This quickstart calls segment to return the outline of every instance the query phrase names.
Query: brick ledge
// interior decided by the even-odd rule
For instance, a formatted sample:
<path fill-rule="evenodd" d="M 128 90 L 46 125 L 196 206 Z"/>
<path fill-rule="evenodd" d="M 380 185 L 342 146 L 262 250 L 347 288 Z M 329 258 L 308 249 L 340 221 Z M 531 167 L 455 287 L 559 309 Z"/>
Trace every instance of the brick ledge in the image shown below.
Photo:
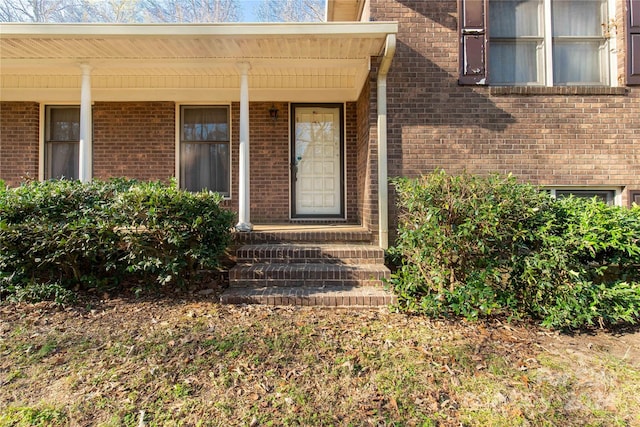
<path fill-rule="evenodd" d="M 628 88 L 624 87 L 588 86 L 561 86 L 551 87 L 529 86 L 490 86 L 490 95 L 495 96 L 523 95 L 527 96 L 546 95 L 563 95 L 586 96 L 600 95 L 611 96 L 626 96 L 628 93 Z"/>

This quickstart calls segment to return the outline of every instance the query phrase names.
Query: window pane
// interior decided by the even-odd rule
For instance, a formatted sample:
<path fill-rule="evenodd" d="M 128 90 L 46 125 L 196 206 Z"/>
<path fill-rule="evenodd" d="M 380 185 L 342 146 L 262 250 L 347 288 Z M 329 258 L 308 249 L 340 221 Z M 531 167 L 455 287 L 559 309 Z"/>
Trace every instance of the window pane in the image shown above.
<path fill-rule="evenodd" d="M 490 37 L 509 38 L 528 36 L 539 37 L 542 35 L 542 29 L 540 23 L 540 19 L 542 11 L 542 0 L 491 0 L 489 7 L 489 27 Z"/>
<path fill-rule="evenodd" d="M 224 195 L 229 195 L 229 181 L 230 177 L 229 160 L 229 144 L 223 144 L 183 143 L 181 149 L 181 184 L 183 188 L 192 191 L 199 191 L 205 189 L 223 194 Z"/>
<path fill-rule="evenodd" d="M 602 37 L 602 24 L 607 20 L 603 17 L 604 5 L 604 0 L 554 0 L 552 3 L 553 25 L 553 36 L 565 36 L 598 37 Z"/>
<path fill-rule="evenodd" d="M 61 178 L 76 180 L 79 178 L 79 164 L 78 162 L 79 156 L 78 152 L 80 143 L 75 142 L 71 143 L 47 143 L 45 152 L 46 164 L 45 179 L 63 179 Z"/>
<path fill-rule="evenodd" d="M 541 50 L 536 42 L 492 42 L 489 51 L 489 76 L 491 84 L 542 84 L 540 72 Z"/>
<path fill-rule="evenodd" d="M 575 42 L 558 42 L 554 44 L 553 55 L 554 82 L 559 85 L 586 84 L 604 84 L 606 80 L 601 62 L 603 44 L 599 41 L 579 41 Z"/>
<path fill-rule="evenodd" d="M 49 135 L 48 140 L 53 141 L 79 141 L 80 125 L 80 109 L 77 107 L 49 107 Z"/>
<path fill-rule="evenodd" d="M 183 125 L 182 134 L 182 141 L 229 141 L 228 110 L 226 107 L 186 107 L 183 109 L 182 120 Z"/>
<path fill-rule="evenodd" d="M 615 191 L 611 190 L 556 190 L 556 197 L 560 198 L 572 196 L 582 198 L 586 198 L 591 199 L 596 197 L 606 204 L 613 205 L 614 201 Z"/>

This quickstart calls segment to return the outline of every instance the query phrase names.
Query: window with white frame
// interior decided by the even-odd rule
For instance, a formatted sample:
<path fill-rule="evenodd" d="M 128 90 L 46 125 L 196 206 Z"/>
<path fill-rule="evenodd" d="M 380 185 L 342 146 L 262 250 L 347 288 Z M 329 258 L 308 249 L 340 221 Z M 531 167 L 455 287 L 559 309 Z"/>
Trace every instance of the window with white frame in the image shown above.
<path fill-rule="evenodd" d="M 44 179 L 70 179 L 74 180 L 79 178 L 79 151 L 80 129 L 80 106 L 45 106 L 45 113 L 44 165 Z"/>
<path fill-rule="evenodd" d="M 209 190 L 229 197 L 230 191 L 230 139 L 229 110 L 228 106 L 182 106 L 180 112 L 180 184 L 182 188 L 192 191 Z"/>
<path fill-rule="evenodd" d="M 592 199 L 595 197 L 609 205 L 616 205 L 616 191 L 612 189 L 551 189 L 551 193 L 555 198 L 574 197 Z"/>
<path fill-rule="evenodd" d="M 488 59 L 489 83 L 493 85 L 535 85 L 552 86 L 575 85 L 610 85 L 609 68 L 609 50 L 607 34 L 608 12 L 608 0 L 489 0 L 489 21 L 488 25 L 489 39 Z"/>

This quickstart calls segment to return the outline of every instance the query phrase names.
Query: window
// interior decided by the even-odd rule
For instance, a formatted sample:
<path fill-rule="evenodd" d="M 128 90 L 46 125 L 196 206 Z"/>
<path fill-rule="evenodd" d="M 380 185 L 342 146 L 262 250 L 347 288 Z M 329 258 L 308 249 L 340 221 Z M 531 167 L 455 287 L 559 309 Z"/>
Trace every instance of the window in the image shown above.
<path fill-rule="evenodd" d="M 230 143 L 229 120 L 229 108 L 225 106 L 181 106 L 180 139 L 180 179 L 181 187 L 191 191 L 209 190 L 220 193 L 225 196 L 230 196 Z"/>
<path fill-rule="evenodd" d="M 613 52 L 616 48 L 614 39 L 609 39 L 616 29 L 613 0 L 459 0 L 460 84 L 484 84 L 520 86 L 600 86 L 615 85 L 616 56 Z M 628 42 L 629 84 L 640 83 L 640 0 L 626 0 L 628 6 L 622 9 L 626 16 L 629 38 Z"/>
<path fill-rule="evenodd" d="M 605 85 L 609 83 L 608 46 L 607 40 L 603 35 L 603 24 L 608 22 L 606 0 L 489 0 L 489 83 L 500 85 Z"/>
<path fill-rule="evenodd" d="M 79 179 L 79 173 L 80 106 L 46 106 L 45 111 L 45 179 Z"/>
<path fill-rule="evenodd" d="M 609 205 L 614 205 L 615 201 L 616 191 L 603 189 L 602 190 L 596 189 L 555 189 L 551 191 L 553 196 L 560 198 L 572 196 L 582 198 L 593 199 L 591 198 L 597 197 L 605 203 Z"/>

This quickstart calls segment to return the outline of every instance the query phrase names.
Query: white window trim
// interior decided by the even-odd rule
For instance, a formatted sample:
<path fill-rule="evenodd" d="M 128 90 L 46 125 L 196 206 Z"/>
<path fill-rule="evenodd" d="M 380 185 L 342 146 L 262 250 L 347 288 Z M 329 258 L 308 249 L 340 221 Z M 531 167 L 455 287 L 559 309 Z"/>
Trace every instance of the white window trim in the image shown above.
<path fill-rule="evenodd" d="M 41 102 L 39 105 L 39 138 L 38 161 L 38 180 L 42 182 L 45 178 L 46 163 L 45 154 L 46 150 L 45 146 L 46 142 L 47 123 L 46 116 L 48 107 L 59 107 L 72 106 L 80 108 L 80 104 L 72 102 Z"/>
<path fill-rule="evenodd" d="M 46 111 L 46 105 L 49 105 L 44 103 L 40 103 L 39 120 L 39 152 L 38 157 L 39 161 L 38 170 L 38 181 L 44 181 L 45 169 L 45 151 L 46 117 L 45 119 Z"/>
<path fill-rule="evenodd" d="M 197 107 L 202 106 L 221 107 L 223 106 L 229 108 L 229 171 L 229 195 L 227 196 L 223 195 L 223 200 L 233 200 L 233 115 L 232 102 L 207 103 L 199 102 L 189 102 L 187 103 L 175 103 L 175 110 L 175 178 L 177 187 L 181 188 L 180 177 L 181 173 L 181 115 L 182 107 L 188 107 L 193 106 Z"/>
<path fill-rule="evenodd" d="M 553 31 L 551 23 L 552 21 L 552 8 L 550 0 L 543 0 L 543 10 L 542 23 L 544 26 L 544 39 L 543 44 L 545 65 L 544 63 L 544 75 L 542 76 L 543 84 L 551 88 L 554 84 L 553 73 L 553 46 L 552 42 L 553 38 Z"/>
<path fill-rule="evenodd" d="M 610 36 L 606 47 L 608 48 L 609 70 L 609 82 L 608 86 L 613 87 L 619 87 L 618 68 L 618 59 L 617 36 L 617 27 L 613 25 L 609 29 Z M 608 20 L 607 24 L 615 24 L 617 22 L 616 3 L 614 0 L 607 0 L 608 14 Z"/>
<path fill-rule="evenodd" d="M 623 187 L 611 186 L 549 186 L 544 188 L 550 192 L 552 197 L 556 198 L 556 192 L 559 191 L 613 191 L 614 195 L 613 206 L 622 206 L 622 199 Z"/>

